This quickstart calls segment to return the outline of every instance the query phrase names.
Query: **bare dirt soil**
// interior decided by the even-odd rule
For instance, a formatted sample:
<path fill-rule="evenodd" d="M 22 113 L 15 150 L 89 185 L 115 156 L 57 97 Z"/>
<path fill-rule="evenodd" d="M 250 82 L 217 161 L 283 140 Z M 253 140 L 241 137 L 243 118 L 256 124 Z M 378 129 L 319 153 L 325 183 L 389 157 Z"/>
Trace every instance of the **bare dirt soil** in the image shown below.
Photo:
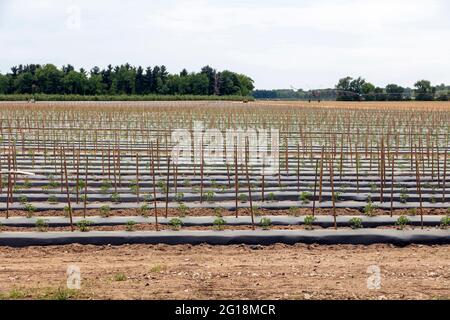
<path fill-rule="evenodd" d="M 298 244 L 293 246 L 277 245 L 267 247 L 255 246 L 211 246 L 207 245 L 193 246 L 187 245 L 179 246 L 157 245 L 91 246 L 76 245 L 22 248 L 18 249 L 0 247 L 0 298 L 8 299 L 193 299 L 450 299 L 450 246 L 425 246 L 417 245 L 401 248 L 388 245 L 355 246 L 347 245 L 323 246 Z M 66 290 L 67 270 L 69 265 L 77 265 L 81 271 L 81 290 Z M 367 282 L 371 274 L 367 272 L 370 265 L 378 265 L 381 272 L 381 289 L 368 289 Z"/>

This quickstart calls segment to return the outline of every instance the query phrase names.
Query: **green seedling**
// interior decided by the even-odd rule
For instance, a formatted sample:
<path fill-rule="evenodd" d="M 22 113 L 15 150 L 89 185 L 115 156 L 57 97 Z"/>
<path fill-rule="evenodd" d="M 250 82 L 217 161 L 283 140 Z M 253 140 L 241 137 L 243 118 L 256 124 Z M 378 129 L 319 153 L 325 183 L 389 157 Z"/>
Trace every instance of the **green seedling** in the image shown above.
<path fill-rule="evenodd" d="M 206 200 L 209 202 L 214 202 L 215 196 L 215 195 L 214 191 L 210 190 L 208 192 L 207 190 L 206 196 Z"/>
<path fill-rule="evenodd" d="M 214 225 L 214 229 L 219 230 L 223 230 L 225 225 L 226 225 L 226 221 L 223 218 L 219 217 L 215 219 L 213 223 Z"/>
<path fill-rule="evenodd" d="M 21 204 L 24 205 L 28 202 L 28 200 L 27 196 L 23 195 L 20 195 L 18 199 Z"/>
<path fill-rule="evenodd" d="M 180 230 L 183 224 L 182 220 L 178 218 L 172 218 L 169 222 L 169 226 L 170 226 L 172 230 L 176 231 Z"/>
<path fill-rule="evenodd" d="M 368 216 L 374 216 L 375 214 L 375 212 L 374 212 L 377 208 L 378 207 L 371 202 L 368 202 L 364 208 L 363 207 L 363 212 Z"/>
<path fill-rule="evenodd" d="M 51 204 L 57 204 L 58 202 L 58 200 L 56 196 L 54 195 L 50 195 L 48 199 L 48 202 Z"/>
<path fill-rule="evenodd" d="M 272 192 L 267 195 L 267 200 L 270 201 L 275 201 L 276 199 L 276 197 L 274 193 Z"/>
<path fill-rule="evenodd" d="M 91 226 L 91 221 L 87 220 L 82 220 L 80 221 L 76 224 L 79 230 L 79 231 L 84 232 L 88 232 L 89 230 L 90 224 Z"/>
<path fill-rule="evenodd" d="M 270 218 L 265 217 L 263 218 L 262 218 L 260 222 L 260 226 L 261 226 L 263 230 L 267 230 L 271 228 L 272 224 L 272 222 Z"/>
<path fill-rule="evenodd" d="M 362 228 L 362 219 L 357 217 L 354 217 L 349 220 L 350 227 L 353 229 L 358 229 Z"/>
<path fill-rule="evenodd" d="M 239 194 L 239 201 L 243 203 L 247 202 L 248 199 L 248 195 L 243 193 Z"/>
<path fill-rule="evenodd" d="M 142 216 L 147 217 L 148 217 L 149 214 L 148 213 L 150 210 L 150 206 L 147 204 L 143 204 L 138 210 L 138 211 Z"/>
<path fill-rule="evenodd" d="M 130 232 L 134 231 L 135 225 L 138 224 L 134 221 L 130 220 L 131 221 L 127 221 L 126 226 L 126 231 Z"/>
<path fill-rule="evenodd" d="M 308 230 L 312 230 L 313 228 L 313 224 L 317 219 L 314 217 L 310 215 L 309 215 L 304 218 L 304 224 L 306 229 Z"/>
<path fill-rule="evenodd" d="M 120 203 L 121 199 L 119 194 L 115 192 L 111 195 L 110 200 L 111 198 L 111 202 L 116 203 Z"/>
<path fill-rule="evenodd" d="M 104 205 L 100 207 L 100 212 L 102 217 L 108 217 L 110 216 L 110 212 L 111 208 L 107 205 Z"/>
<path fill-rule="evenodd" d="M 43 219 L 37 219 L 36 223 L 35 224 L 36 229 L 40 232 L 46 232 L 48 229 L 48 224 L 47 220 Z"/>
<path fill-rule="evenodd" d="M 176 193 L 175 197 L 174 197 L 176 202 L 180 202 L 182 201 L 184 197 L 184 193 L 178 192 L 180 193 Z"/>
<path fill-rule="evenodd" d="M 118 273 L 114 275 L 114 281 L 120 282 L 128 280 L 127 279 L 127 278 L 125 274 L 121 273 Z"/>
<path fill-rule="evenodd" d="M 450 216 L 446 216 L 441 219 L 441 222 L 440 227 L 443 229 L 447 229 L 450 225 Z"/>
<path fill-rule="evenodd" d="M 399 230 L 401 230 L 405 229 L 408 224 L 410 224 L 410 221 L 408 217 L 401 215 L 396 222 L 396 225 Z"/>
<path fill-rule="evenodd" d="M 306 191 L 305 191 L 301 192 L 301 193 L 299 197 L 300 201 L 302 201 L 303 204 L 308 204 L 310 202 L 310 198 L 311 196 L 310 192 Z"/>
<path fill-rule="evenodd" d="M 183 217 L 185 216 L 188 211 L 188 207 L 183 203 L 180 203 L 178 207 L 178 211 L 180 212 L 180 216 Z"/>

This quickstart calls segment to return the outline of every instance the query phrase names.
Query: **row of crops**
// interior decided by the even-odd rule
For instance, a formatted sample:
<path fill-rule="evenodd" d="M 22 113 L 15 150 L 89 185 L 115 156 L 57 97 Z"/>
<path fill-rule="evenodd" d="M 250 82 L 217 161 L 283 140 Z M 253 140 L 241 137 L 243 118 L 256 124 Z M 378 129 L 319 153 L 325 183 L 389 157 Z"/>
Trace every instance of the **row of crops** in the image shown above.
<path fill-rule="evenodd" d="M 202 210 L 224 209 L 233 215 L 254 214 L 263 208 L 271 211 L 305 209 L 308 214 L 339 214 L 340 209 L 349 208 L 372 214 L 379 209 L 388 213 L 408 209 L 422 214 L 449 208 L 449 169 L 450 107 L 444 104 L 431 103 L 346 105 L 342 103 L 324 104 L 260 102 L 246 104 L 231 102 L 181 102 L 109 103 L 5 103 L 0 105 L 0 167 L 1 171 L 0 184 L 1 209 L 6 217 L 23 212 L 29 215 L 58 210 L 65 215 L 86 215 L 92 212 L 114 214 L 114 209 L 134 211 L 138 214 L 158 215 L 197 215 Z M 184 129 L 193 134 L 197 122 L 202 123 L 205 130 L 213 128 L 226 135 L 227 130 L 278 130 L 277 172 L 266 171 L 264 164 L 250 162 L 251 144 L 228 146 L 228 153 L 218 154 L 224 160 L 211 164 L 203 157 L 208 145 L 207 138 L 193 148 L 191 152 L 201 154 L 200 162 L 178 163 L 172 158 L 175 141 L 171 138 L 174 130 Z"/>

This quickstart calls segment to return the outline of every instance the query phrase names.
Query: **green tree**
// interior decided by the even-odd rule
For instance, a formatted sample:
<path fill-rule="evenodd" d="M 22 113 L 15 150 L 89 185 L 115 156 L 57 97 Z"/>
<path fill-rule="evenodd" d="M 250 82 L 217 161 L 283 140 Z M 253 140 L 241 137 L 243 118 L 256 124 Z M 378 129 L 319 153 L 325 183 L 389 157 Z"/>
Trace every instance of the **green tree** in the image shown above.
<path fill-rule="evenodd" d="M 145 90 L 145 79 L 144 72 L 143 68 L 139 66 L 136 71 L 136 79 L 135 77 L 136 94 L 140 95 L 144 94 Z"/>
<path fill-rule="evenodd" d="M 240 85 L 240 87 L 241 95 L 246 96 L 250 94 L 250 93 L 254 88 L 254 80 L 249 77 L 243 74 L 239 74 L 237 75 Z"/>
<path fill-rule="evenodd" d="M 135 84 L 136 70 L 128 64 L 124 65 L 118 66 L 114 69 L 112 86 L 111 89 L 115 94 L 124 94 L 129 95 L 135 93 Z"/>
<path fill-rule="evenodd" d="M 79 95 L 85 94 L 88 88 L 88 80 L 84 72 L 79 72 L 72 70 L 71 70 L 64 76 L 62 82 L 64 90 L 64 93 L 71 94 L 81 94 Z"/>
<path fill-rule="evenodd" d="M 63 92 L 62 88 L 62 84 L 63 72 L 57 69 L 57 67 L 52 64 L 46 64 L 41 68 L 37 69 L 36 74 L 36 83 L 38 88 L 38 92 L 49 94 L 60 94 Z"/>
<path fill-rule="evenodd" d="M 201 73 L 206 75 L 208 79 L 208 94 L 211 95 L 219 95 L 218 79 L 216 70 L 207 65 L 201 69 Z"/>
<path fill-rule="evenodd" d="M 226 70 L 219 73 L 219 94 L 222 95 L 236 95 L 240 94 L 240 89 L 241 91 L 239 79 L 236 74 L 230 71 Z"/>
<path fill-rule="evenodd" d="M 23 94 L 30 94 L 34 92 L 35 88 L 36 77 L 30 72 L 24 72 L 20 74 L 14 79 L 14 90 L 16 93 Z"/>
<path fill-rule="evenodd" d="M 199 73 L 194 73 L 189 76 L 189 79 L 191 91 L 190 93 L 196 95 L 208 95 L 208 91 L 209 83 L 207 75 Z"/>
<path fill-rule="evenodd" d="M 364 79 L 359 76 L 356 80 L 350 77 L 346 77 L 339 80 L 336 86 L 337 94 L 337 101 L 357 101 L 362 100 L 363 87 L 366 83 Z"/>
<path fill-rule="evenodd" d="M 7 75 L 4 75 L 0 74 L 0 94 L 4 94 L 8 93 L 9 87 L 9 79 Z"/>
<path fill-rule="evenodd" d="M 402 87 L 395 84 L 388 84 L 385 89 L 387 94 L 387 100 L 392 101 L 400 101 L 404 99 L 403 95 L 405 91 L 406 90 Z"/>
<path fill-rule="evenodd" d="M 421 80 L 417 82 L 414 85 L 416 89 L 415 92 L 415 99 L 419 101 L 432 101 L 434 98 L 434 91 L 431 85 L 430 81 L 425 80 Z"/>
<path fill-rule="evenodd" d="M 364 99 L 367 101 L 375 101 L 376 99 L 375 91 L 375 87 L 372 83 L 366 82 L 362 85 L 361 89 L 363 96 L 364 94 Z"/>

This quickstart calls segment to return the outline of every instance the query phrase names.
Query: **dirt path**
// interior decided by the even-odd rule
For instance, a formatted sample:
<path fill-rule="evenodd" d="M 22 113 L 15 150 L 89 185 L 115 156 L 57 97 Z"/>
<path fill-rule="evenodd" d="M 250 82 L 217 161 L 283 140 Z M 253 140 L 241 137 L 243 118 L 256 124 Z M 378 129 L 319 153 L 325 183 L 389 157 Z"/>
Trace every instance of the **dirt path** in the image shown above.
<path fill-rule="evenodd" d="M 17 249 L 0 247 L 0 298 L 47 298 L 152 299 L 359 299 L 450 299 L 450 246 L 412 246 L 401 248 L 384 245 L 360 246 L 321 246 L 300 244 L 294 246 L 278 245 L 267 247 L 233 246 L 166 246 L 129 245 L 117 247 L 105 246 L 100 247 L 75 245 L 56 247 L 36 247 Z M 65 290 L 66 270 L 69 265 L 77 265 L 81 271 L 81 291 Z M 381 272 L 381 288 L 372 290 L 367 289 L 367 268 L 372 265 L 379 265 Z"/>

